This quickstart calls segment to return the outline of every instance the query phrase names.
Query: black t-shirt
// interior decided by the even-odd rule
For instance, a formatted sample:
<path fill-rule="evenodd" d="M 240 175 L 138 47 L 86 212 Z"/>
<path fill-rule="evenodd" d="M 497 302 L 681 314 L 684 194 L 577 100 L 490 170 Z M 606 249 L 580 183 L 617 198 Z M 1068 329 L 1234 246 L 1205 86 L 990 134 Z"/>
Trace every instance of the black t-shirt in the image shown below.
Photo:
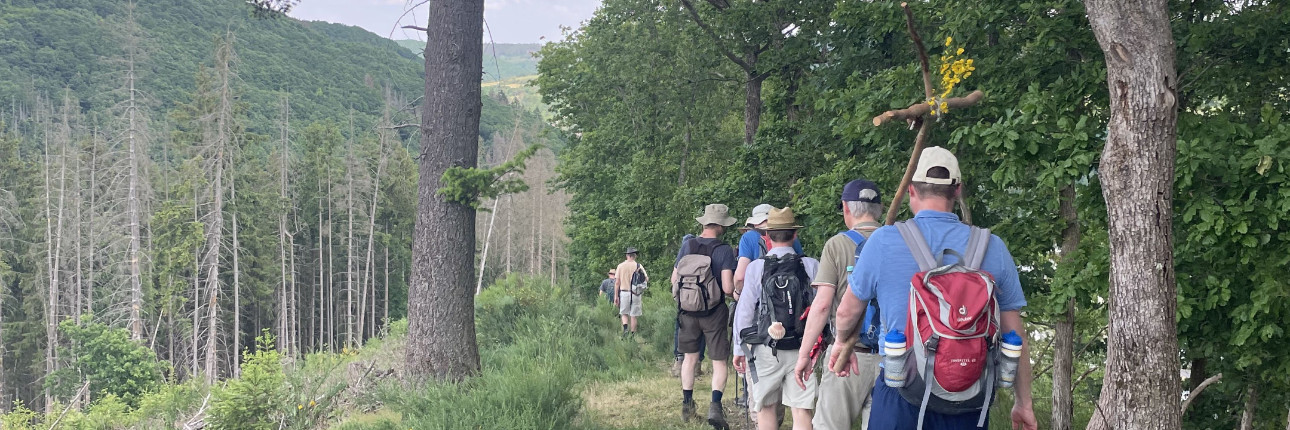
<path fill-rule="evenodd" d="M 721 271 L 726 270 L 735 271 L 737 267 L 737 262 L 734 249 L 717 238 L 708 238 L 696 237 L 683 242 L 674 263 L 674 268 L 678 264 L 680 259 L 689 253 L 690 249 L 697 249 L 699 245 L 707 245 L 713 247 L 712 261 L 710 266 L 715 278 L 719 285 L 722 281 Z M 696 245 L 690 245 L 690 241 L 698 241 Z"/>

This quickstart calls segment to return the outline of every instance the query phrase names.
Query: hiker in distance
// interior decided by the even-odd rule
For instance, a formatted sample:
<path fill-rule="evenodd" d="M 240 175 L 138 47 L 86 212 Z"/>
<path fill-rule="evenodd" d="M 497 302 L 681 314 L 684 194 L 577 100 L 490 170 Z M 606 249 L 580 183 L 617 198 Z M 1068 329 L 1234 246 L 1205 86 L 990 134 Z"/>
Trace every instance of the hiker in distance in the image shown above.
<path fill-rule="evenodd" d="M 608 272 L 607 277 L 600 285 L 600 290 L 599 295 L 605 298 L 607 302 L 612 304 L 614 301 L 614 290 L 616 281 L 615 276 L 616 270 L 611 268 Z"/>
<path fill-rule="evenodd" d="M 932 147 L 923 150 L 907 192 L 914 219 L 877 229 L 866 242 L 849 280 L 851 294 L 845 294 L 837 312 L 838 334 L 828 364 L 843 377 L 856 369 L 847 365 L 855 355 L 841 349 L 856 332 L 869 300 L 877 299 L 883 329 L 883 371 L 873 389 L 869 430 L 898 430 L 915 429 L 948 430 L 987 428 L 989 407 L 996 387 L 1013 386 L 1015 402 L 1011 414 L 1013 428 L 1035 430 L 1037 425 L 1032 406 L 1031 385 L 1032 373 L 1020 310 L 1026 304 L 1015 263 L 1003 241 L 985 230 L 963 224 L 951 210 L 961 191 L 961 176 L 955 156 L 944 148 Z"/>
<path fill-rule="evenodd" d="M 829 356 L 826 348 L 836 336 L 833 321 L 837 307 L 849 285 L 847 281 L 866 239 L 883 224 L 876 221 L 884 212 L 879 190 L 873 182 L 863 179 L 857 179 L 845 184 L 841 196 L 842 218 L 848 230 L 837 234 L 826 242 L 820 260 L 819 270 L 811 285 L 815 290 L 815 296 L 808 315 L 803 337 L 804 342 L 798 354 L 794 375 L 797 386 L 806 389 L 818 359 Z M 871 319 L 876 309 L 871 306 L 859 341 L 854 349 L 853 358 L 858 364 L 858 372 L 843 378 L 828 371 L 821 374 L 818 385 L 818 399 L 813 420 L 813 428 L 827 430 L 849 430 L 857 421 L 862 429 L 866 429 L 871 409 L 871 395 L 879 370 L 877 324 Z"/>
<path fill-rule="evenodd" d="M 712 361 L 711 399 L 706 421 L 717 430 L 729 429 L 721 403 L 727 379 L 727 361 L 733 352 L 729 327 L 729 310 L 724 298 L 732 293 L 735 264 L 734 250 L 720 239 L 726 228 L 738 220 L 728 215 L 728 206 L 721 204 L 711 204 L 705 207 L 704 215 L 695 219 L 703 229 L 699 236 L 684 242 L 671 276 L 673 296 L 677 303 L 678 314 L 677 349 L 684 356 L 681 368 L 681 385 L 683 397 L 681 417 L 683 422 L 688 422 L 695 415 L 696 409 L 693 392 L 696 375 L 695 369 L 700 359 L 700 350 L 706 343 L 708 356 Z"/>
<path fill-rule="evenodd" d="M 614 304 L 618 307 L 623 326 L 622 337 L 635 336 L 638 326 L 638 317 L 642 315 L 642 294 L 647 287 L 648 275 L 644 267 L 637 261 L 638 251 L 633 247 L 628 247 L 625 252 L 625 260 L 615 268 L 616 278 L 614 296 Z"/>
<path fill-rule="evenodd" d="M 771 246 L 764 257 L 750 263 L 747 268 L 746 287 L 736 310 L 734 323 L 735 341 L 741 347 L 735 350 L 734 365 L 739 372 L 749 372 L 752 381 L 748 402 L 749 409 L 758 413 L 758 429 L 771 430 L 778 428 L 776 408 L 781 403 L 791 409 L 794 430 L 810 430 L 816 395 L 816 382 L 812 379 L 800 387 L 792 375 L 803 340 L 804 323 L 802 319 L 811 303 L 811 283 L 820 265 L 817 260 L 797 254 L 792 247 L 801 226 L 797 225 L 791 208 L 771 209 L 765 227 Z"/>

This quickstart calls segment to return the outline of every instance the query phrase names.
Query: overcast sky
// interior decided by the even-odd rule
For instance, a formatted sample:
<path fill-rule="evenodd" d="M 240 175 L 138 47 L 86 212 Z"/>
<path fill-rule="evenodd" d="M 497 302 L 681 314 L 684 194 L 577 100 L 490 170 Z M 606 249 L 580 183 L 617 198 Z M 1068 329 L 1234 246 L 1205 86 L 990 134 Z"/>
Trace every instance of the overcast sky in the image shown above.
<path fill-rule="evenodd" d="M 499 43 L 539 43 L 542 36 L 549 40 L 561 38 L 560 25 L 577 28 L 581 22 L 590 18 L 599 4 L 600 0 L 485 0 L 485 19 L 495 41 Z M 318 20 L 359 26 L 384 37 L 390 37 L 392 29 L 394 39 L 425 39 L 415 31 L 395 28 L 404 25 L 425 24 L 427 6 L 423 6 L 399 20 L 409 6 L 422 1 L 392 0 L 303 0 L 289 13 L 293 17 L 304 20 Z M 488 40 L 487 30 L 483 37 Z"/>

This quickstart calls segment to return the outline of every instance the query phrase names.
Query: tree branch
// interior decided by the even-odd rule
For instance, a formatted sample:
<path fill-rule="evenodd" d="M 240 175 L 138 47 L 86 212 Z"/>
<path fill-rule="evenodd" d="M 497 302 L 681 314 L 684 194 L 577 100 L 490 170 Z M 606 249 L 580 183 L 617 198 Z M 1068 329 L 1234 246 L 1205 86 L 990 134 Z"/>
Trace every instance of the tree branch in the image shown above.
<path fill-rule="evenodd" d="M 915 27 L 914 18 L 910 9 L 907 3 L 902 2 L 901 5 L 907 20 L 907 28 L 917 48 L 918 57 L 920 61 L 926 96 L 929 101 L 934 97 L 934 91 L 931 83 L 929 62 L 924 44 Z"/>
<path fill-rule="evenodd" d="M 697 12 L 690 0 L 681 0 L 682 5 L 690 14 L 693 21 L 707 34 L 711 37 L 718 48 L 726 57 L 749 73 L 755 72 L 754 68 L 727 48 L 718 35 L 705 23 Z"/>
<path fill-rule="evenodd" d="M 880 126 L 894 120 L 912 120 L 923 116 L 931 112 L 932 106 L 925 102 L 921 102 L 904 109 L 888 111 L 873 118 L 873 122 L 874 126 Z M 956 109 L 968 107 L 975 105 L 980 102 L 984 95 L 983 91 L 977 90 L 964 97 L 949 98 L 943 100 L 949 109 Z"/>
<path fill-rule="evenodd" d="M 401 28 L 406 29 L 410 29 L 417 30 L 423 32 L 428 32 L 428 29 L 423 27 L 416 26 L 410 25 L 406 25 L 401 27 Z"/>
<path fill-rule="evenodd" d="M 1212 376 L 1203 381 L 1195 390 L 1191 390 L 1186 400 L 1183 401 L 1180 411 L 1180 415 L 1184 415 L 1192 402 L 1200 393 L 1210 385 L 1219 382 L 1224 374 L 1220 373 Z"/>

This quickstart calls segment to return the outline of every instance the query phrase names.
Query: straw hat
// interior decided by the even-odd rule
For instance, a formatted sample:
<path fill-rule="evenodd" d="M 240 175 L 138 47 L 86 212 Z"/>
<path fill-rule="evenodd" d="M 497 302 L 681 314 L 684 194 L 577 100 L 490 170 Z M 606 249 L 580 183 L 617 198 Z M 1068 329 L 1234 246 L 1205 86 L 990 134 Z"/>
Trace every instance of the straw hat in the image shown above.
<path fill-rule="evenodd" d="M 796 230 L 804 227 L 796 224 L 795 216 L 791 208 L 786 207 L 782 209 L 772 208 L 768 215 L 768 222 L 764 230 L 768 231 L 785 230 Z"/>

